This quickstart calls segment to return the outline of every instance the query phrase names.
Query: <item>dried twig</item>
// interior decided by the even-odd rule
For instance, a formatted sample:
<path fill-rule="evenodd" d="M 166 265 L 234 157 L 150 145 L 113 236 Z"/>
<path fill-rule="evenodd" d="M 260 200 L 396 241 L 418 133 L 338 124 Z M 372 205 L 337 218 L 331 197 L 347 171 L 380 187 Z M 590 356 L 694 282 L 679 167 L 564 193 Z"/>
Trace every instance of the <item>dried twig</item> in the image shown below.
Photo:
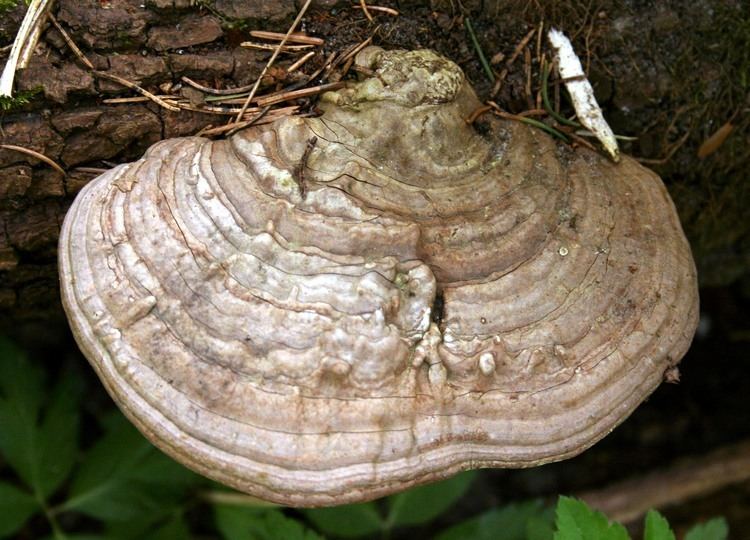
<path fill-rule="evenodd" d="M 138 85 L 116 75 L 105 72 L 93 70 L 92 72 L 95 76 L 113 81 L 126 87 L 135 90 L 164 108 L 175 112 L 179 112 L 179 108 L 171 104 L 159 97 L 151 93 Z"/>
<path fill-rule="evenodd" d="M 531 109 L 524 111 L 517 114 L 517 116 L 523 117 L 538 116 L 545 116 L 547 115 L 547 111 L 543 109 Z"/>
<path fill-rule="evenodd" d="M 528 32 L 520 42 L 516 46 L 513 53 L 509 59 L 506 63 L 507 67 L 510 67 L 520 55 L 536 31 L 536 27 Z"/>
<path fill-rule="evenodd" d="M 313 57 L 317 53 L 314 51 L 310 51 L 302 57 L 287 68 L 287 73 L 292 73 L 298 69 L 306 62 Z"/>
<path fill-rule="evenodd" d="M 369 37 L 362 42 L 352 47 L 346 52 L 337 59 L 336 62 L 337 65 L 348 60 L 348 59 L 353 57 L 363 49 L 372 43 L 373 37 L 380 27 L 379 25 Z"/>
<path fill-rule="evenodd" d="M 151 101 L 151 99 L 145 96 L 133 96 L 131 97 L 109 98 L 102 100 L 102 103 L 107 104 L 137 103 Z M 157 96 L 163 99 L 170 99 L 175 96 L 168 96 L 164 95 L 162 96 Z"/>
<path fill-rule="evenodd" d="M 369 21 L 372 22 L 373 18 L 368 9 L 367 5 L 366 0 L 359 0 L 360 2 L 359 8 L 363 10 L 363 12 Z"/>
<path fill-rule="evenodd" d="M 286 41 L 292 43 L 304 44 L 308 45 L 321 46 L 325 44 L 325 40 L 315 37 L 308 36 L 304 34 L 296 33 L 291 33 Z M 250 36 L 262 39 L 273 40 L 283 40 L 286 34 L 268 31 L 252 30 L 254 31 L 250 31 Z"/>
<path fill-rule="evenodd" d="M 494 98 L 498 93 L 512 65 L 529 42 L 531 38 L 536 31 L 536 27 L 528 32 L 516 46 L 510 58 L 505 62 L 505 67 L 498 76 L 496 80 L 490 96 Z"/>
<path fill-rule="evenodd" d="M 259 49 L 259 50 L 278 51 L 288 53 L 293 53 L 307 50 L 315 45 L 288 45 L 278 44 L 280 45 L 261 43 L 248 41 L 240 43 L 241 47 Z"/>
<path fill-rule="evenodd" d="M 532 95 L 532 77 L 531 54 L 529 48 L 524 48 L 524 66 L 526 77 L 526 81 L 524 89 L 527 102 L 529 109 L 534 108 L 534 103 Z"/>
<path fill-rule="evenodd" d="M 484 105 L 475 109 L 465 120 L 466 123 L 470 125 L 474 123 L 478 117 L 489 111 L 493 108 L 491 105 Z"/>
<path fill-rule="evenodd" d="M 707 455 L 687 460 L 666 470 L 660 470 L 643 477 L 627 480 L 604 489 L 584 493 L 579 496 L 594 508 L 603 511 L 610 519 L 625 522 L 633 522 L 651 508 L 661 508 L 680 503 L 691 498 L 709 494 L 729 485 L 750 480 L 750 439 L 737 444 L 719 449 Z"/>
<path fill-rule="evenodd" d="M 38 23 L 33 26 L 24 47 L 21 51 L 19 58 L 17 69 L 23 69 L 27 67 L 35 50 L 40 37 L 48 14 L 51 6 L 53 2 L 47 2 L 43 0 L 44 7 L 42 8 L 44 11 L 38 20 Z"/>
<path fill-rule="evenodd" d="M 537 29 L 536 55 L 537 60 L 541 63 L 542 56 L 541 52 L 542 40 L 544 24 L 544 20 L 541 20 Z"/>
<path fill-rule="evenodd" d="M 401 14 L 398 10 L 392 8 L 381 6 L 374 6 L 368 5 L 366 9 L 372 12 L 377 11 L 389 14 L 389 15 L 398 16 Z M 353 8 L 358 9 L 362 9 L 361 5 L 357 6 L 352 6 Z"/>
<path fill-rule="evenodd" d="M 36 46 L 41 28 L 52 0 L 32 0 L 13 43 L 10 54 L 0 77 L 0 96 L 11 96 L 16 69 L 27 67 L 28 61 Z"/>
<path fill-rule="evenodd" d="M 373 70 L 364 66 L 360 66 L 355 64 L 351 66 L 351 69 L 356 72 L 361 73 L 369 77 L 375 77 L 377 73 Z"/>
<path fill-rule="evenodd" d="M 247 98 L 245 103 L 235 119 L 240 122 L 245 112 L 255 95 L 260 85 L 262 79 L 281 51 L 281 49 L 287 41 L 289 37 L 300 22 L 313 0 L 306 0 L 306 1 L 284 37 L 278 46 L 275 50 L 256 81 Z"/>
<path fill-rule="evenodd" d="M 692 132 L 689 130 L 684 133 L 684 135 L 674 144 L 673 144 L 667 153 L 664 157 L 655 159 L 649 158 L 636 158 L 637 161 L 641 163 L 653 165 L 662 165 L 668 162 L 682 145 L 686 142 Z"/>
<path fill-rule="evenodd" d="M 596 135 L 613 161 L 619 161 L 619 149 L 612 130 L 605 120 L 602 112 L 596 101 L 592 87 L 585 75 L 580 60 L 576 54 L 569 39 L 561 32 L 551 27 L 547 34 L 551 46 L 555 51 L 556 65 L 561 78 L 565 81 L 566 88 L 571 98 L 579 122 Z"/>
<path fill-rule="evenodd" d="M 67 174 L 64 169 L 54 161 L 50 158 L 40 153 L 30 149 L 24 147 L 13 145 L 4 144 L 0 144 L 0 148 L 1 148 L 26 154 L 40 160 L 49 165 L 64 176 Z"/>
<path fill-rule="evenodd" d="M 339 89 L 345 86 L 345 82 L 334 82 L 307 88 L 300 89 L 257 98 L 258 105 L 262 107 L 294 99 L 315 95 L 320 93 Z"/>
<path fill-rule="evenodd" d="M 70 172 L 74 172 L 88 174 L 93 174 L 97 175 L 102 174 L 108 171 L 109 169 L 100 168 L 96 167 L 92 167 L 80 166 L 81 167 L 76 167 Z"/>
<path fill-rule="evenodd" d="M 206 93 L 219 96 L 225 96 L 241 94 L 248 92 L 252 89 L 253 85 L 248 85 L 240 87 L 227 89 L 216 89 L 204 86 L 183 75 L 180 79 L 190 86 Z"/>
<path fill-rule="evenodd" d="M 260 111 L 253 119 L 235 122 L 214 128 L 204 129 L 198 132 L 198 136 L 210 136 L 222 134 L 231 134 L 253 125 L 269 123 L 285 116 L 293 115 L 298 112 L 300 106 L 292 106 L 276 109 L 271 112 L 271 106 L 267 106 Z"/>
<path fill-rule="evenodd" d="M 735 129 L 735 125 L 732 123 L 735 117 L 740 113 L 738 109 L 730 118 L 727 122 L 726 122 L 704 141 L 700 146 L 697 152 L 697 157 L 700 159 L 704 159 L 715 152 L 722 145 Z"/>
<path fill-rule="evenodd" d="M 91 70 L 95 70 L 94 66 L 83 53 L 53 15 L 51 12 L 48 16 L 51 22 L 62 36 L 68 46 L 72 51 L 87 68 Z"/>
<path fill-rule="evenodd" d="M 576 133 L 569 130 L 564 131 L 568 137 L 569 136 L 574 142 L 591 150 L 595 152 L 597 151 L 596 147 L 591 143 L 581 136 Z"/>
<path fill-rule="evenodd" d="M 177 102 L 176 105 L 181 109 L 207 114 L 212 114 L 230 116 L 234 116 L 239 112 L 240 108 L 209 106 L 204 105 L 202 106 L 196 106 L 186 102 Z M 257 112 L 259 109 L 248 109 L 247 112 Z"/>

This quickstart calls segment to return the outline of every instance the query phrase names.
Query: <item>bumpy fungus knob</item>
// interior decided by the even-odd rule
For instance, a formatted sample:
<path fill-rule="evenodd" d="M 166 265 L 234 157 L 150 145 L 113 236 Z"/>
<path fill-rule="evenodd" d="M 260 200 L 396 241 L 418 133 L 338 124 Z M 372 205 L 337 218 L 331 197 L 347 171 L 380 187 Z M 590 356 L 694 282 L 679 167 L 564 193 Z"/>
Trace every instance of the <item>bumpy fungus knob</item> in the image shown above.
<path fill-rule="evenodd" d="M 629 158 L 616 165 L 585 149 L 573 150 L 522 124 L 493 119 L 481 135 L 463 121 L 479 102 L 456 65 L 430 52 L 365 50 L 357 61 L 376 69 L 376 76 L 324 97 L 321 118 L 287 118 L 216 142 L 196 137 L 161 141 L 136 163 L 119 166 L 85 186 L 65 219 L 60 246 L 60 270 L 64 303 L 78 343 L 121 409 L 157 446 L 191 468 L 258 497 L 296 506 L 327 505 L 370 499 L 474 467 L 525 467 L 574 456 L 608 433 L 651 393 L 687 350 L 697 323 L 697 295 L 694 265 L 673 206 L 659 178 Z"/>

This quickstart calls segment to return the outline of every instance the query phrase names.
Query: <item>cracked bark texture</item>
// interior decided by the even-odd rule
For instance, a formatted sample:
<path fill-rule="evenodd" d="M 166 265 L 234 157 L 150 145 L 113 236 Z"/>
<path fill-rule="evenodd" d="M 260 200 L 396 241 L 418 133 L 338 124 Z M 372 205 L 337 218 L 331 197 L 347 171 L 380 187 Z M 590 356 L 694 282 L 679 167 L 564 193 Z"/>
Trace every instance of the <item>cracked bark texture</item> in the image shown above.
<path fill-rule="evenodd" d="M 332 505 L 375 498 L 475 467 L 527 467 L 574 456 L 613 430 L 668 376 L 687 350 L 698 322 L 696 271 L 673 204 L 659 178 L 627 156 L 618 165 L 587 149 L 574 150 L 523 124 L 488 118 L 479 132 L 463 120 L 481 104 L 457 65 L 429 51 L 384 51 L 374 47 L 361 51 L 357 62 L 377 75 L 323 96 L 319 118 L 289 117 L 218 142 L 195 137 L 166 140 L 152 147 L 141 160 L 112 169 L 83 188 L 65 219 L 60 242 L 60 269 L 64 303 L 77 341 L 121 409 L 157 446 L 193 469 L 254 495 L 291 506 Z"/>
<path fill-rule="evenodd" d="M 215 116 L 185 111 L 176 114 L 147 103 L 103 105 L 101 99 L 133 94 L 112 81 L 97 79 L 77 64 L 59 32 L 50 26 L 43 34 L 29 68 L 17 72 L 16 92 L 37 92 L 32 104 L 1 115 L 0 142 L 24 147 L 41 152 L 61 164 L 69 174 L 65 177 L 26 155 L 0 148 L 0 330 L 23 340 L 62 342 L 65 328 L 60 302 L 56 265 L 56 244 L 62 219 L 74 195 L 96 175 L 78 167 L 103 168 L 140 157 L 147 148 L 161 139 L 193 134 L 202 127 L 222 120 Z M 116 0 L 104 3 L 94 0 L 62 1 L 53 8 L 54 14 L 96 67 L 158 91 L 158 85 L 173 84 L 185 75 L 212 85 L 239 86 L 253 81 L 262 68 L 263 56 L 236 46 L 219 23 L 241 16 L 252 25 L 281 31 L 295 9 L 293 2 L 219 2 L 212 13 L 204 12 L 187 0 L 139 2 Z M 2 15 L 0 30 L 1 43 L 11 43 L 26 9 L 21 2 L 16 9 Z"/>

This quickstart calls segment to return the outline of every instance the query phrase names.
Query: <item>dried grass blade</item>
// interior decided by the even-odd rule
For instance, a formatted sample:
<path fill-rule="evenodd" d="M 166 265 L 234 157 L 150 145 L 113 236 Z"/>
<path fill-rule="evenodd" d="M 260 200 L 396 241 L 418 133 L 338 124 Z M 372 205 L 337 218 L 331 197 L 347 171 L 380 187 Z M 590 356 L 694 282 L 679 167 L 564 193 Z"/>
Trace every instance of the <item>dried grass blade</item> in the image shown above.
<path fill-rule="evenodd" d="M 258 43 L 258 42 L 247 41 L 240 44 L 242 47 L 262 50 L 273 51 L 279 50 L 285 53 L 295 53 L 309 49 L 315 45 L 290 45 Z"/>
<path fill-rule="evenodd" d="M 106 72 L 98 71 L 91 72 L 96 76 L 116 82 L 128 88 L 135 90 L 164 108 L 174 112 L 178 112 L 180 111 L 179 107 L 172 105 L 161 98 L 151 93 L 138 85 L 120 77 Z"/>
<path fill-rule="evenodd" d="M 0 148 L 1 148 L 26 154 L 42 161 L 50 166 L 60 173 L 64 176 L 66 176 L 66 173 L 64 169 L 52 159 L 40 153 L 30 149 L 24 147 L 13 145 L 4 144 L 0 144 Z"/>
<path fill-rule="evenodd" d="M 287 42 L 310 45 L 320 46 L 325 44 L 325 40 L 316 37 L 308 36 L 304 34 L 297 33 L 293 33 L 287 38 Z M 274 40 L 283 40 L 285 34 L 276 32 L 256 30 L 250 31 L 250 36 L 261 39 Z"/>
<path fill-rule="evenodd" d="M 257 103 L 261 107 L 294 99 L 315 95 L 324 92 L 339 89 L 345 86 L 345 82 L 335 82 L 316 86 L 282 93 L 265 97 L 258 98 Z"/>
<path fill-rule="evenodd" d="M 88 69 L 95 70 L 94 66 L 83 53 L 53 15 L 51 12 L 48 16 L 51 22 L 62 36 L 67 45 Z"/>
<path fill-rule="evenodd" d="M 735 126 L 730 122 L 727 122 L 723 125 L 704 141 L 700 146 L 697 152 L 697 157 L 703 159 L 714 153 L 726 140 L 733 131 Z"/>

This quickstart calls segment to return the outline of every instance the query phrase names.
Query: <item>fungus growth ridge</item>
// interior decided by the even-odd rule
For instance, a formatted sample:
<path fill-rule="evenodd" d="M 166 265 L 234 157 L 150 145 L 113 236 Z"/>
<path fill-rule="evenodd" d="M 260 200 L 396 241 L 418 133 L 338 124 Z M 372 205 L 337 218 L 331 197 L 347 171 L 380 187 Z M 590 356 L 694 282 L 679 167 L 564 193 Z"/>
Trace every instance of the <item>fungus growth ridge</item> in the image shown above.
<path fill-rule="evenodd" d="M 474 467 L 526 467 L 576 455 L 608 433 L 657 387 L 687 350 L 698 320 L 695 267 L 671 200 L 658 177 L 626 156 L 616 165 L 585 149 L 571 149 L 524 125 L 492 117 L 481 135 L 463 120 L 480 104 L 457 65 L 429 51 L 388 51 L 368 47 L 356 59 L 377 75 L 323 96 L 319 118 L 288 117 L 217 142 L 197 137 L 167 140 L 154 145 L 141 160 L 114 168 L 84 187 L 64 220 L 60 244 L 60 273 L 64 305 L 78 343 L 118 405 L 149 439 L 177 460 L 209 477 L 265 499 L 296 506 L 332 505 L 375 498 Z"/>

